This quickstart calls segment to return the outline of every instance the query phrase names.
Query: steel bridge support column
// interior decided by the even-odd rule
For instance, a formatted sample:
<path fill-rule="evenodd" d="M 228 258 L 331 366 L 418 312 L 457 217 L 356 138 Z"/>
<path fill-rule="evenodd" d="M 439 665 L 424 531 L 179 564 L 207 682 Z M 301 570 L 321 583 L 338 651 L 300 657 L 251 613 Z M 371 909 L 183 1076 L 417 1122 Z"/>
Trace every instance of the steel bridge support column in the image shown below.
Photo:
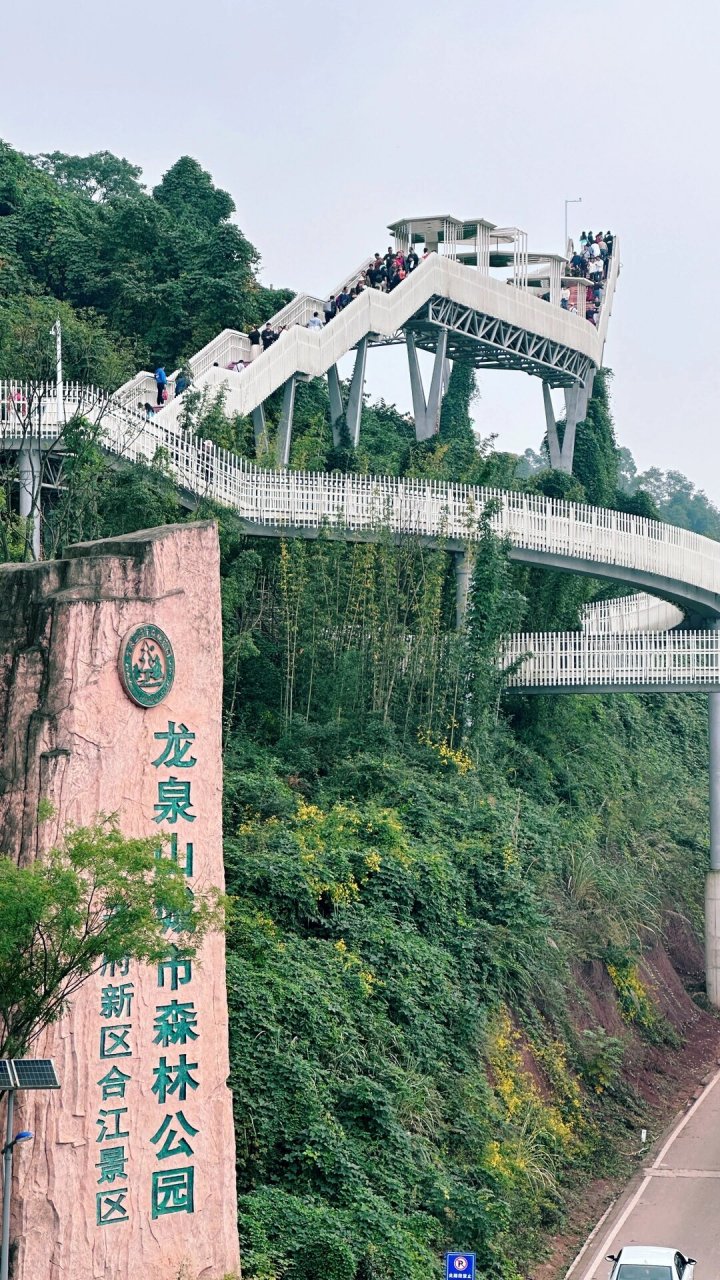
<path fill-rule="evenodd" d="M 21 517 L 32 522 L 31 539 L 30 543 L 35 560 L 40 560 L 41 542 L 41 513 L 40 506 L 41 484 L 41 455 L 39 446 L 31 443 L 24 443 L 18 454 L 19 492 L 19 512 Z"/>
<path fill-rule="evenodd" d="M 720 692 L 710 692 L 708 696 L 709 736 L 709 790 L 710 812 L 710 865 L 706 878 L 705 903 L 705 939 L 706 989 L 709 1002 L 715 1007 L 720 1007 Z"/>
<path fill-rule="evenodd" d="M 470 588 L 474 564 L 474 557 L 468 548 L 461 552 L 455 553 L 456 595 L 456 627 L 458 631 L 464 629 L 468 604 Z"/>
<path fill-rule="evenodd" d="M 570 474 L 572 470 L 576 429 L 578 424 L 585 420 L 592 382 L 589 379 L 587 385 L 576 384 L 564 391 L 566 410 L 566 421 L 561 454 L 561 469 Z"/>
<path fill-rule="evenodd" d="M 336 364 L 329 367 L 327 372 L 333 442 L 336 447 L 341 443 L 340 423 L 345 413 L 346 424 L 354 448 L 358 447 L 359 439 L 368 343 L 368 338 L 364 337 L 356 348 L 356 357 L 350 387 L 347 410 L 344 409 L 338 369 Z"/>
<path fill-rule="evenodd" d="M 340 431 L 339 424 L 344 412 L 338 369 L 336 364 L 329 366 L 327 373 L 333 443 L 336 448 L 340 443 Z"/>
<path fill-rule="evenodd" d="M 350 387 L 346 417 L 347 426 L 353 447 L 357 448 L 359 442 L 360 426 L 363 401 L 363 394 L 368 343 L 367 335 L 360 342 L 357 347 L 355 363 Z"/>
<path fill-rule="evenodd" d="M 544 381 L 542 385 L 546 425 L 546 430 L 550 463 L 551 469 L 561 470 L 561 455 L 554 409 L 552 402 L 550 388 Z"/>
<path fill-rule="evenodd" d="M 290 453 L 296 385 L 296 379 L 294 375 L 285 383 L 281 416 L 278 427 L 277 442 L 277 465 L 282 468 L 287 467 Z"/>
<path fill-rule="evenodd" d="M 267 429 L 264 408 L 264 404 L 260 403 L 251 413 L 253 425 L 256 457 L 260 458 L 268 452 L 268 446 Z"/>
<path fill-rule="evenodd" d="M 429 439 L 436 434 L 439 428 L 440 409 L 446 384 L 446 357 L 448 333 L 447 329 L 441 329 L 435 354 L 429 395 L 427 402 L 423 387 L 414 335 L 407 333 L 407 347 L 416 434 L 417 441 Z"/>
<path fill-rule="evenodd" d="M 549 385 L 543 381 L 543 391 L 548 447 L 551 468 L 572 474 L 576 428 L 586 417 L 588 404 L 592 389 L 593 376 L 591 373 L 586 384 L 575 384 L 571 387 L 564 389 L 566 415 L 562 446 L 560 445 Z"/>

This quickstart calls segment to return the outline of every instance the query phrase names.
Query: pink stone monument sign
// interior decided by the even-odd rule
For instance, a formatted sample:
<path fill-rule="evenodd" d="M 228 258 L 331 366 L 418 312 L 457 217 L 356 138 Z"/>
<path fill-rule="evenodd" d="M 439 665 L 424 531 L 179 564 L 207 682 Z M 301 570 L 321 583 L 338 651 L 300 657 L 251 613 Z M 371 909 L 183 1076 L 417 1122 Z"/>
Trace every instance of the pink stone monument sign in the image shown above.
<path fill-rule="evenodd" d="M 120 828 L 128 836 L 158 835 L 187 876 L 188 890 L 223 885 L 221 725 L 222 659 L 217 529 L 212 521 L 164 528 L 72 547 L 62 561 L 0 567 L 0 850 L 25 864 L 59 841 L 67 824 L 92 825 L 100 814 L 117 814 Z M 152 967 L 125 961 L 95 975 L 74 999 L 71 1010 L 32 1051 L 55 1059 L 62 1092 L 22 1096 L 21 1123 L 36 1135 L 16 1152 L 13 1226 L 15 1280 L 217 1280 L 239 1272 L 232 1107 L 228 1086 L 228 1034 L 224 939 L 212 934 L 192 961 L 173 951 L 173 921 L 167 921 L 168 961 Z M 54 807 L 51 821 L 39 821 L 47 802 Z"/>

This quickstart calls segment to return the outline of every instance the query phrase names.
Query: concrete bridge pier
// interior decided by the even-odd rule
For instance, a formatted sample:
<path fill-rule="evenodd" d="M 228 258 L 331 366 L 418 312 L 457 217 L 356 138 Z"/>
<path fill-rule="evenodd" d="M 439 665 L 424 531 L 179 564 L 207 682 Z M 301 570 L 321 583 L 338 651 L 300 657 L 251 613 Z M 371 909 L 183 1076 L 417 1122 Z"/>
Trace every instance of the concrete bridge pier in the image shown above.
<path fill-rule="evenodd" d="M 288 467 L 291 445 L 295 398 L 297 379 L 296 375 L 292 375 L 284 385 L 282 409 L 280 420 L 278 425 L 276 451 L 277 465 L 280 469 Z"/>
<path fill-rule="evenodd" d="M 41 546 L 41 512 L 40 508 L 42 460 L 39 445 L 25 442 L 19 452 L 18 459 L 19 493 L 19 513 L 21 517 L 32 522 L 31 538 L 30 543 L 35 561 L 40 560 Z"/>
<path fill-rule="evenodd" d="M 464 628 L 468 604 L 469 595 L 474 565 L 474 558 L 471 552 L 467 548 L 461 552 L 454 552 L 456 581 L 456 625 L 458 632 Z"/>
<path fill-rule="evenodd" d="M 708 696 L 709 710 L 709 777 L 710 821 L 710 865 L 706 878 L 705 903 L 705 931 L 706 989 L 709 1002 L 716 1007 L 720 1007 L 720 692 L 710 692 Z"/>

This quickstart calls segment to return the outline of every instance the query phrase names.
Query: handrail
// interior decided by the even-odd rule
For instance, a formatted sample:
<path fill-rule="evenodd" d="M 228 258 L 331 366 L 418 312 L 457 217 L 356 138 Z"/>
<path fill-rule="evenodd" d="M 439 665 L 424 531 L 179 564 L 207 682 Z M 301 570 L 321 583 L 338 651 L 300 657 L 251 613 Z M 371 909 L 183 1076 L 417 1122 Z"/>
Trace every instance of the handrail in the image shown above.
<path fill-rule="evenodd" d="M 705 631 L 610 633 L 589 635 L 583 632 L 520 634 L 508 638 L 502 646 L 501 661 L 507 672 L 507 687 L 514 689 L 611 688 L 616 689 L 639 687 L 720 687 L 720 633 L 714 630 Z"/>
<path fill-rule="evenodd" d="M 582 630 L 588 633 L 607 632 L 662 631 L 671 629 L 681 624 L 684 616 L 683 611 L 673 604 L 646 593 L 639 593 L 604 601 L 591 603 L 583 609 L 581 617 Z"/>
<path fill-rule="evenodd" d="M 492 519 L 497 532 L 508 537 L 515 553 L 554 555 L 560 568 L 571 562 L 602 566 L 621 581 L 641 572 L 648 578 L 713 594 L 720 593 L 720 544 L 693 532 L 644 517 L 533 494 L 418 479 L 268 470 L 196 438 L 191 433 L 166 422 L 164 414 L 150 420 L 101 391 L 66 387 L 64 396 L 67 415 L 75 408 L 102 425 L 104 448 L 120 456 L 150 461 L 162 447 L 179 484 L 194 494 L 205 494 L 236 509 L 244 519 L 255 526 L 315 531 L 328 524 L 346 530 L 350 536 L 375 532 L 381 523 L 397 534 L 417 534 L 442 541 L 471 542 L 478 536 L 478 518 L 491 502 L 499 507 Z M 39 422 L 32 424 L 33 435 L 48 444 L 57 438 L 56 397 L 48 395 Z M 0 420 L 0 440 L 17 434 L 16 422 Z"/>

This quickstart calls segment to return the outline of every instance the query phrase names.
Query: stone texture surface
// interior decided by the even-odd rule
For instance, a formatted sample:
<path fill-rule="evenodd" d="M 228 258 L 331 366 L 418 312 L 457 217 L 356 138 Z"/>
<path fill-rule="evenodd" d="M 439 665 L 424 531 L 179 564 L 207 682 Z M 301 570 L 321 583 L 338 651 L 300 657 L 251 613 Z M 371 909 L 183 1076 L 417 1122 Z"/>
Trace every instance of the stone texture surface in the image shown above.
<path fill-rule="evenodd" d="M 70 548 L 64 561 L 0 568 L 0 849 L 25 863 L 60 838 L 67 823 L 89 824 L 100 814 L 117 813 L 125 835 L 178 832 L 181 853 L 189 839 L 194 845 L 194 885 L 222 885 L 221 638 L 217 531 L 212 521 L 161 529 Z M 211 1280 L 239 1270 L 231 1097 L 226 1085 L 228 1060 L 224 941 L 216 934 L 206 941 L 188 984 L 159 990 L 157 968 L 133 965 L 127 977 L 94 976 L 75 1000 L 71 1011 L 35 1051 L 55 1058 L 62 1083 L 62 1094 L 24 1095 L 20 1119 L 37 1137 L 16 1151 L 13 1235 L 17 1241 L 16 1277 L 30 1280 L 172 1280 L 177 1276 Z M 117 668 L 121 640 L 131 627 L 154 622 L 171 638 L 176 660 L 175 684 L 165 701 L 151 709 L 140 709 L 123 692 Z M 151 1217 L 152 1173 L 194 1166 L 194 1213 L 180 1211 Z M 155 1008 L 173 999 L 195 1002 L 198 1039 L 166 1049 L 153 1043 Z M 184 1051 L 200 1084 L 182 1103 L 169 1098 L 162 1106 L 150 1090 L 161 1053 L 173 1064 Z M 166 730 L 169 721 L 181 722 L 196 734 L 193 750 L 198 764 L 186 772 L 152 767 L 160 749 L 153 735 Z M 154 824 L 159 782 L 170 773 L 191 780 L 194 823 Z M 150 1140 L 166 1116 L 180 1110 L 197 1133 L 189 1138 L 194 1153 L 160 1160 Z M 100 991 L 109 981 L 134 983 L 132 1017 L 106 1021 L 100 1018 Z M 98 1186 L 100 1150 L 122 1142 L 128 1153 L 127 1180 Z M 100 1029 L 129 1021 L 131 1057 L 100 1061 Z M 96 1194 L 124 1189 L 128 1220 L 98 1225 Z M 119 1121 L 130 1137 L 98 1144 L 97 1118 L 102 1107 L 128 1106 Z M 98 1080 L 115 1064 L 130 1076 L 125 1098 L 102 1101 Z M 38 825 L 40 799 L 53 803 L 55 818 Z"/>

